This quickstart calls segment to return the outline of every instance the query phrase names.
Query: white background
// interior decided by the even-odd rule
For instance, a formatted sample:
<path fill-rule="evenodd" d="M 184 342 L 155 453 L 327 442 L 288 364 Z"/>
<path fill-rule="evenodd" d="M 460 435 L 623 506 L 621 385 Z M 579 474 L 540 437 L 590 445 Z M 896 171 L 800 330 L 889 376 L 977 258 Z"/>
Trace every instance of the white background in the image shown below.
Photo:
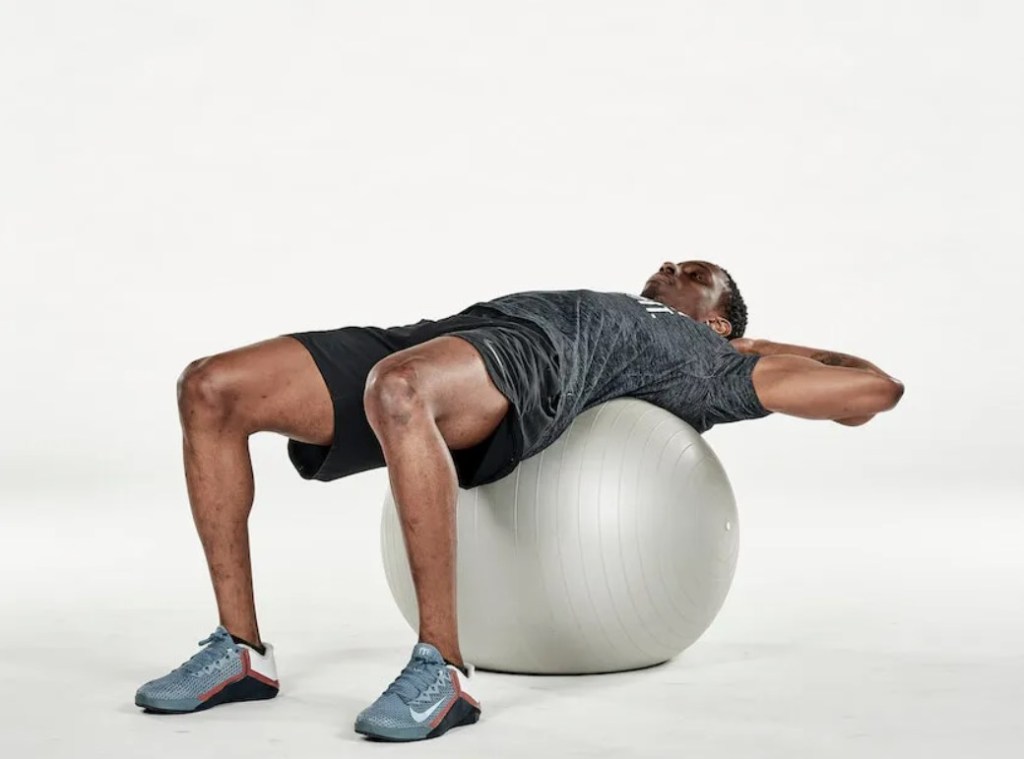
<path fill-rule="evenodd" d="M 282 437 L 252 438 L 257 485 L 253 538 L 264 635 L 277 644 L 286 689 L 278 702 L 232 707 L 177 721 L 145 719 L 130 704 L 136 686 L 182 660 L 216 621 L 182 480 L 174 382 L 188 360 L 286 332 L 358 324 L 394 325 L 449 313 L 508 291 L 583 287 L 636 292 L 662 260 L 711 259 L 731 270 L 751 309 L 748 335 L 850 352 L 873 361 L 907 384 L 901 406 L 860 429 L 777 417 L 708 432 L 733 481 L 745 532 L 734 590 L 715 626 L 687 654 L 661 670 L 594 681 L 480 677 L 486 721 L 421 751 L 545 748 L 575 755 L 715 751 L 724 756 L 921 751 L 959 755 L 981 744 L 991 756 L 1019 750 L 1024 636 L 1020 319 L 1024 102 L 1021 12 L 1014 2 L 306 2 L 0 2 L 0 528 L 6 548 L 0 555 L 0 747 L 22 755 L 153 755 L 161 749 L 216 756 L 228 745 L 269 756 L 389 749 L 353 743 L 350 721 L 401 667 L 413 639 L 392 606 L 380 568 L 376 530 L 385 478 L 381 471 L 326 485 L 301 482 L 288 465 Z"/>

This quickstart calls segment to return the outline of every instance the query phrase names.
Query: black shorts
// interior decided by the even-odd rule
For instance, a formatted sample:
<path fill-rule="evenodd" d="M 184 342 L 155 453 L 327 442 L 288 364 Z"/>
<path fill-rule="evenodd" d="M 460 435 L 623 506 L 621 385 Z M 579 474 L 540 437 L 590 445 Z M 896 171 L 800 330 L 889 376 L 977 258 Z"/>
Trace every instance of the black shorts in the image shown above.
<path fill-rule="evenodd" d="M 288 440 L 289 458 L 302 478 L 328 481 L 384 466 L 383 454 L 365 415 L 363 399 L 367 377 L 375 364 L 392 353 L 450 334 L 464 339 L 477 349 L 495 386 L 510 402 L 509 412 L 489 438 L 473 448 L 452 452 L 460 487 L 468 488 L 498 480 L 512 471 L 521 460 L 528 440 L 550 421 L 553 400 L 558 396 L 558 367 L 551 344 L 540 330 L 527 324 L 488 315 L 462 314 L 440 320 L 424 320 L 412 325 L 392 328 L 354 327 L 288 334 L 307 347 L 326 383 L 333 403 L 334 437 L 329 447 Z"/>

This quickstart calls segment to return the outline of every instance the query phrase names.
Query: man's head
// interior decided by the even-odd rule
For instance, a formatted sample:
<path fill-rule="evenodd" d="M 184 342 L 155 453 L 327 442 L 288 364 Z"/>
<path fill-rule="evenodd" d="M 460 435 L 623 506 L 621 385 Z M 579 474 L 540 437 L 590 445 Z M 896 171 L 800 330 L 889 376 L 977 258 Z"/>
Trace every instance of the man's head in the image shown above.
<path fill-rule="evenodd" d="M 647 282 L 641 295 L 668 305 L 698 321 L 706 323 L 719 334 L 730 339 L 742 337 L 747 326 L 747 312 L 746 305 L 735 282 L 726 270 L 712 263 L 701 261 L 688 261 L 680 263 L 665 262 Z"/>

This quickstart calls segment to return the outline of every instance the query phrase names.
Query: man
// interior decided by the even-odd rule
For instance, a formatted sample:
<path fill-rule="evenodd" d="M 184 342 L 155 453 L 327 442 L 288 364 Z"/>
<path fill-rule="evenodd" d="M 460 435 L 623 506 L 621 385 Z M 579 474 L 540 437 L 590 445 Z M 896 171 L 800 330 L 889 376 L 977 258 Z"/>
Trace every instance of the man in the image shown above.
<path fill-rule="evenodd" d="M 227 702 L 271 698 L 279 691 L 271 646 L 261 641 L 254 608 L 247 525 L 254 487 L 247 437 L 260 430 L 287 435 L 290 459 L 303 478 L 328 480 L 386 465 L 401 521 L 418 601 L 420 634 L 409 664 L 380 697 L 356 718 L 356 731 L 384 740 L 421 740 L 478 720 L 480 705 L 462 690 L 459 673 L 470 674 L 458 646 L 455 597 L 455 508 L 457 489 L 497 480 L 559 437 L 574 417 L 590 406 L 621 396 L 639 397 L 669 410 L 702 432 L 715 424 L 761 417 L 776 412 L 856 426 L 895 406 L 904 392 L 902 384 L 866 361 L 847 355 L 745 338 L 746 307 L 735 282 L 724 269 L 708 262 L 665 263 L 647 282 L 641 296 L 585 291 L 519 293 L 476 305 L 453 317 L 390 329 L 348 328 L 283 336 L 193 362 L 178 381 L 188 495 L 213 582 L 221 624 L 182 667 L 139 688 L 135 704 L 154 712 L 187 713 Z"/>

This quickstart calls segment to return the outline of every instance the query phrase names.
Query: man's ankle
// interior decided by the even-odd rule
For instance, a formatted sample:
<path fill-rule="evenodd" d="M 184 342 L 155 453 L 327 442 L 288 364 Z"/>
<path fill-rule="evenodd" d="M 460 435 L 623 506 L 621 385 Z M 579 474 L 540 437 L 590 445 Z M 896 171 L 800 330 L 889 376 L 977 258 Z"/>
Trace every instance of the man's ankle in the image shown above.
<path fill-rule="evenodd" d="M 261 656 L 266 654 L 266 647 L 261 643 L 254 643 L 247 639 L 233 634 L 229 632 L 229 634 L 235 644 L 244 645 L 258 652 Z"/>

